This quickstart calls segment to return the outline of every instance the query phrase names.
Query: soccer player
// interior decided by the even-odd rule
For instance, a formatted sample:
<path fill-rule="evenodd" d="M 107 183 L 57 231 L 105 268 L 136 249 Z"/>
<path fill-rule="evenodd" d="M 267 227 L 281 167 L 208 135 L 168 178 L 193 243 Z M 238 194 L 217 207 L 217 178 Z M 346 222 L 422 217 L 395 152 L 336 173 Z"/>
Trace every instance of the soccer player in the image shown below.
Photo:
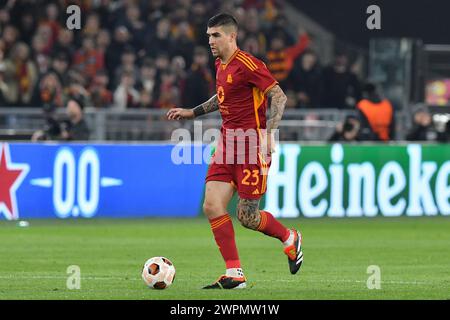
<path fill-rule="evenodd" d="M 215 282 L 203 289 L 234 289 L 246 287 L 246 279 L 242 270 L 236 245 L 233 225 L 226 207 L 236 190 L 238 193 L 237 217 L 243 226 L 280 240 L 284 247 L 284 252 L 288 257 L 289 268 L 292 274 L 297 273 L 303 263 L 302 236 L 298 230 L 285 228 L 270 212 L 259 210 L 260 197 L 266 192 L 266 182 L 274 141 L 274 133 L 277 129 L 282 116 L 287 98 L 284 93 L 263 62 L 238 48 L 236 39 L 238 28 L 236 19 L 229 14 L 221 13 L 208 20 L 207 33 L 212 54 L 216 59 L 216 94 L 207 101 L 191 109 L 173 108 L 166 113 L 169 120 L 190 119 L 219 110 L 222 118 L 221 137 L 207 173 L 203 210 L 209 220 L 214 237 L 226 265 L 226 273 Z M 266 119 L 266 111 L 270 100 L 269 114 Z M 257 157 L 251 157 L 256 149 Z M 239 158 L 244 153 L 244 158 Z"/>

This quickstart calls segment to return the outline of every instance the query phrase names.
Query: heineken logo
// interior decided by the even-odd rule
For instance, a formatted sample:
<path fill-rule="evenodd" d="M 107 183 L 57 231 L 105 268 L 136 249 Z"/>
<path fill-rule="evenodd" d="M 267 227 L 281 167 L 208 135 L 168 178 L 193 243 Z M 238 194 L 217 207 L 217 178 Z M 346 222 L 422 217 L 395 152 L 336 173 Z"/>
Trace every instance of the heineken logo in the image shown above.
<path fill-rule="evenodd" d="M 303 146 L 292 144 L 281 144 L 272 159 L 265 199 L 265 209 L 279 217 L 296 217 L 300 216 L 311 217 L 371 217 L 379 215 L 393 217 L 402 215 L 417 216 L 450 215 L 450 159 L 449 149 L 438 146 L 423 146 L 416 144 L 404 146 L 344 146 L 336 143 L 330 147 L 322 146 Z"/>

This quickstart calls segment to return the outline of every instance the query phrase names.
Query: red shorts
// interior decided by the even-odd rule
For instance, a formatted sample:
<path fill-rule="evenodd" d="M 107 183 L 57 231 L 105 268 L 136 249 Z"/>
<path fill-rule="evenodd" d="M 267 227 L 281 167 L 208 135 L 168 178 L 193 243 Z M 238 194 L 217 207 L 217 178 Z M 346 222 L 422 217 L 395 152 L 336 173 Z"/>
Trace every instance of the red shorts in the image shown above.
<path fill-rule="evenodd" d="M 240 198 L 245 199 L 258 199 L 266 192 L 267 186 L 267 176 L 271 161 L 265 162 L 261 155 L 259 153 L 257 163 L 249 164 L 248 163 L 242 164 L 234 164 L 218 163 L 214 162 L 214 154 L 206 176 L 206 182 L 211 181 L 221 181 L 231 183 L 237 191 Z"/>

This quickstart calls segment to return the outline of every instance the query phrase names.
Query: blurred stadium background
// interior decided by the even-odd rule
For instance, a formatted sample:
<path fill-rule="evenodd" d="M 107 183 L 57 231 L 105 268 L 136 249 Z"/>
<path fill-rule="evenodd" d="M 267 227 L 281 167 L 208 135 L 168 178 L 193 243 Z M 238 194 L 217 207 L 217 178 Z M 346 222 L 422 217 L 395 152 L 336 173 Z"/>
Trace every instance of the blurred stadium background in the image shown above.
<path fill-rule="evenodd" d="M 48 112 L 61 111 L 71 96 L 77 96 L 84 102 L 86 120 L 90 129 L 89 139 L 98 141 L 111 140 L 141 141 L 168 140 L 173 129 L 179 126 L 192 128 L 192 123 L 167 123 L 161 118 L 167 108 L 175 106 L 195 106 L 214 94 L 213 60 L 208 50 L 205 26 L 208 18 L 220 11 L 232 12 L 240 22 L 239 43 L 241 48 L 264 60 L 276 74 L 288 96 L 287 112 L 281 125 L 282 140 L 325 141 L 331 137 L 338 123 L 356 112 L 356 105 L 363 96 L 364 84 L 369 81 L 376 84 L 384 96 L 390 100 L 395 109 L 395 127 L 391 140 L 405 140 L 415 124 L 413 113 L 424 108 L 435 116 L 427 140 L 447 141 L 446 126 L 448 108 L 450 47 L 443 36 L 436 36 L 436 28 L 445 29 L 445 17 L 438 21 L 445 3 L 437 3 L 427 10 L 416 4 L 408 4 L 409 23 L 396 24 L 402 4 L 382 4 L 382 29 L 370 31 L 366 26 L 368 1 L 350 1 L 340 5 L 319 1 L 314 2 L 267 0 L 241 1 L 109 1 L 2 1 L 0 20 L 0 135 L 3 140 L 30 140 L 34 132 L 43 129 L 53 131 L 49 139 L 61 138 Z M 72 3 L 81 7 L 81 30 L 68 30 L 65 23 L 70 15 L 65 10 Z M 209 117 L 203 124 L 211 127 L 219 127 L 218 114 Z M 427 22 L 419 26 L 413 23 L 421 18 Z M 282 54 L 289 57 L 286 63 L 280 61 Z"/>
<path fill-rule="evenodd" d="M 208 19 L 222 10 L 234 14 L 240 24 L 238 46 L 263 60 L 277 77 L 288 98 L 285 114 L 280 124 L 280 148 L 274 159 L 263 206 L 281 218 L 295 218 L 285 222 L 303 226 L 309 236 L 310 268 L 307 261 L 302 287 L 287 297 L 283 285 L 293 281 L 290 277 L 278 283 L 285 257 L 269 262 L 253 248 L 273 246 L 242 231 L 236 233 L 249 245 L 241 250 L 249 256 L 250 275 L 264 285 L 236 298 L 443 298 L 449 298 L 448 257 L 442 254 L 450 242 L 448 231 L 450 208 L 450 49 L 449 1 L 434 1 L 425 5 L 403 1 L 380 1 L 382 30 L 368 30 L 366 26 L 368 1 L 194 0 L 97 0 L 61 1 L 1 0 L 0 9 L 0 220 L 29 220 L 31 232 L 24 237 L 21 229 L 2 221 L 0 254 L 11 258 L 0 269 L 0 298 L 146 298 L 149 293 L 135 290 L 139 267 L 156 246 L 180 267 L 179 290 L 152 298 L 211 298 L 190 291 L 207 277 L 214 277 L 221 266 L 220 257 L 209 263 L 211 270 L 204 270 L 204 257 L 194 259 L 197 246 L 215 253 L 207 223 L 199 219 L 183 220 L 115 220 L 101 219 L 33 220 L 39 218 L 87 218 L 200 217 L 206 164 L 173 164 L 171 134 L 180 127 L 194 132 L 194 121 L 166 122 L 165 112 L 173 106 L 194 107 L 215 94 L 214 67 L 205 32 Z M 53 289 L 65 284 L 65 267 L 74 263 L 82 265 L 90 277 L 87 291 L 71 295 L 66 289 Z M 380 263 L 388 275 L 384 293 L 370 295 L 365 287 L 367 265 Z M 66 9 L 73 3 L 81 8 L 81 29 L 68 30 Z M 375 109 L 384 98 L 392 108 L 392 115 L 362 112 L 361 101 L 368 101 Z M 302 217 L 376 217 L 373 221 L 318 219 L 307 226 Z M 220 127 L 220 116 L 216 113 L 203 117 L 202 130 Z M 190 147 L 191 155 L 209 153 L 207 144 Z M 189 250 L 173 242 L 179 234 L 185 234 Z M 381 134 L 371 126 L 381 118 L 385 119 Z M 264 263 L 273 273 L 257 274 L 258 267 Z M 35 268 L 33 276 L 20 266 L 32 264 Z M 328 255 L 335 264 L 333 271 L 326 268 Z M 102 261 L 110 261 L 110 272 L 105 274 Z M 172 236 L 171 241 L 162 241 L 163 234 Z M 421 222 L 411 218 L 424 216 Z M 60 243 L 71 250 L 61 250 Z M 29 277 L 25 286 L 20 280 Z M 272 278 L 278 286 L 269 285 Z"/>

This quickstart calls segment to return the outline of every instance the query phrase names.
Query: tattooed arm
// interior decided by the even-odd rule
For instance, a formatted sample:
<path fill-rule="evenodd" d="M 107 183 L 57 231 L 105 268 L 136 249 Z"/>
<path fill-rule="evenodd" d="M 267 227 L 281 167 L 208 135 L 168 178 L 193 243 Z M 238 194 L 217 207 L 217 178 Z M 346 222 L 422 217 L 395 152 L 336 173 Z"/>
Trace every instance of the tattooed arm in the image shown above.
<path fill-rule="evenodd" d="M 274 151 L 275 143 L 275 131 L 277 130 L 284 111 L 287 98 L 283 91 L 278 84 L 276 85 L 268 91 L 267 95 L 269 98 L 269 114 L 267 118 L 267 133 L 266 137 L 268 138 L 266 143 L 263 143 L 263 154 L 270 154 Z"/>
<path fill-rule="evenodd" d="M 169 120 L 192 119 L 199 116 L 215 111 L 219 109 L 219 103 L 216 94 L 210 98 L 210 99 L 203 103 L 191 109 L 177 108 L 173 108 L 168 111 L 167 116 Z"/>
<path fill-rule="evenodd" d="M 194 116 L 197 117 L 201 115 L 216 111 L 219 109 L 219 104 L 217 94 L 213 96 L 210 99 L 194 108 L 193 109 Z"/>
<path fill-rule="evenodd" d="M 287 99 L 287 98 L 283 91 L 278 84 L 276 85 L 268 91 L 267 95 L 270 100 L 269 115 L 267 119 L 267 127 L 269 134 L 272 130 L 276 130 L 282 117 Z"/>

